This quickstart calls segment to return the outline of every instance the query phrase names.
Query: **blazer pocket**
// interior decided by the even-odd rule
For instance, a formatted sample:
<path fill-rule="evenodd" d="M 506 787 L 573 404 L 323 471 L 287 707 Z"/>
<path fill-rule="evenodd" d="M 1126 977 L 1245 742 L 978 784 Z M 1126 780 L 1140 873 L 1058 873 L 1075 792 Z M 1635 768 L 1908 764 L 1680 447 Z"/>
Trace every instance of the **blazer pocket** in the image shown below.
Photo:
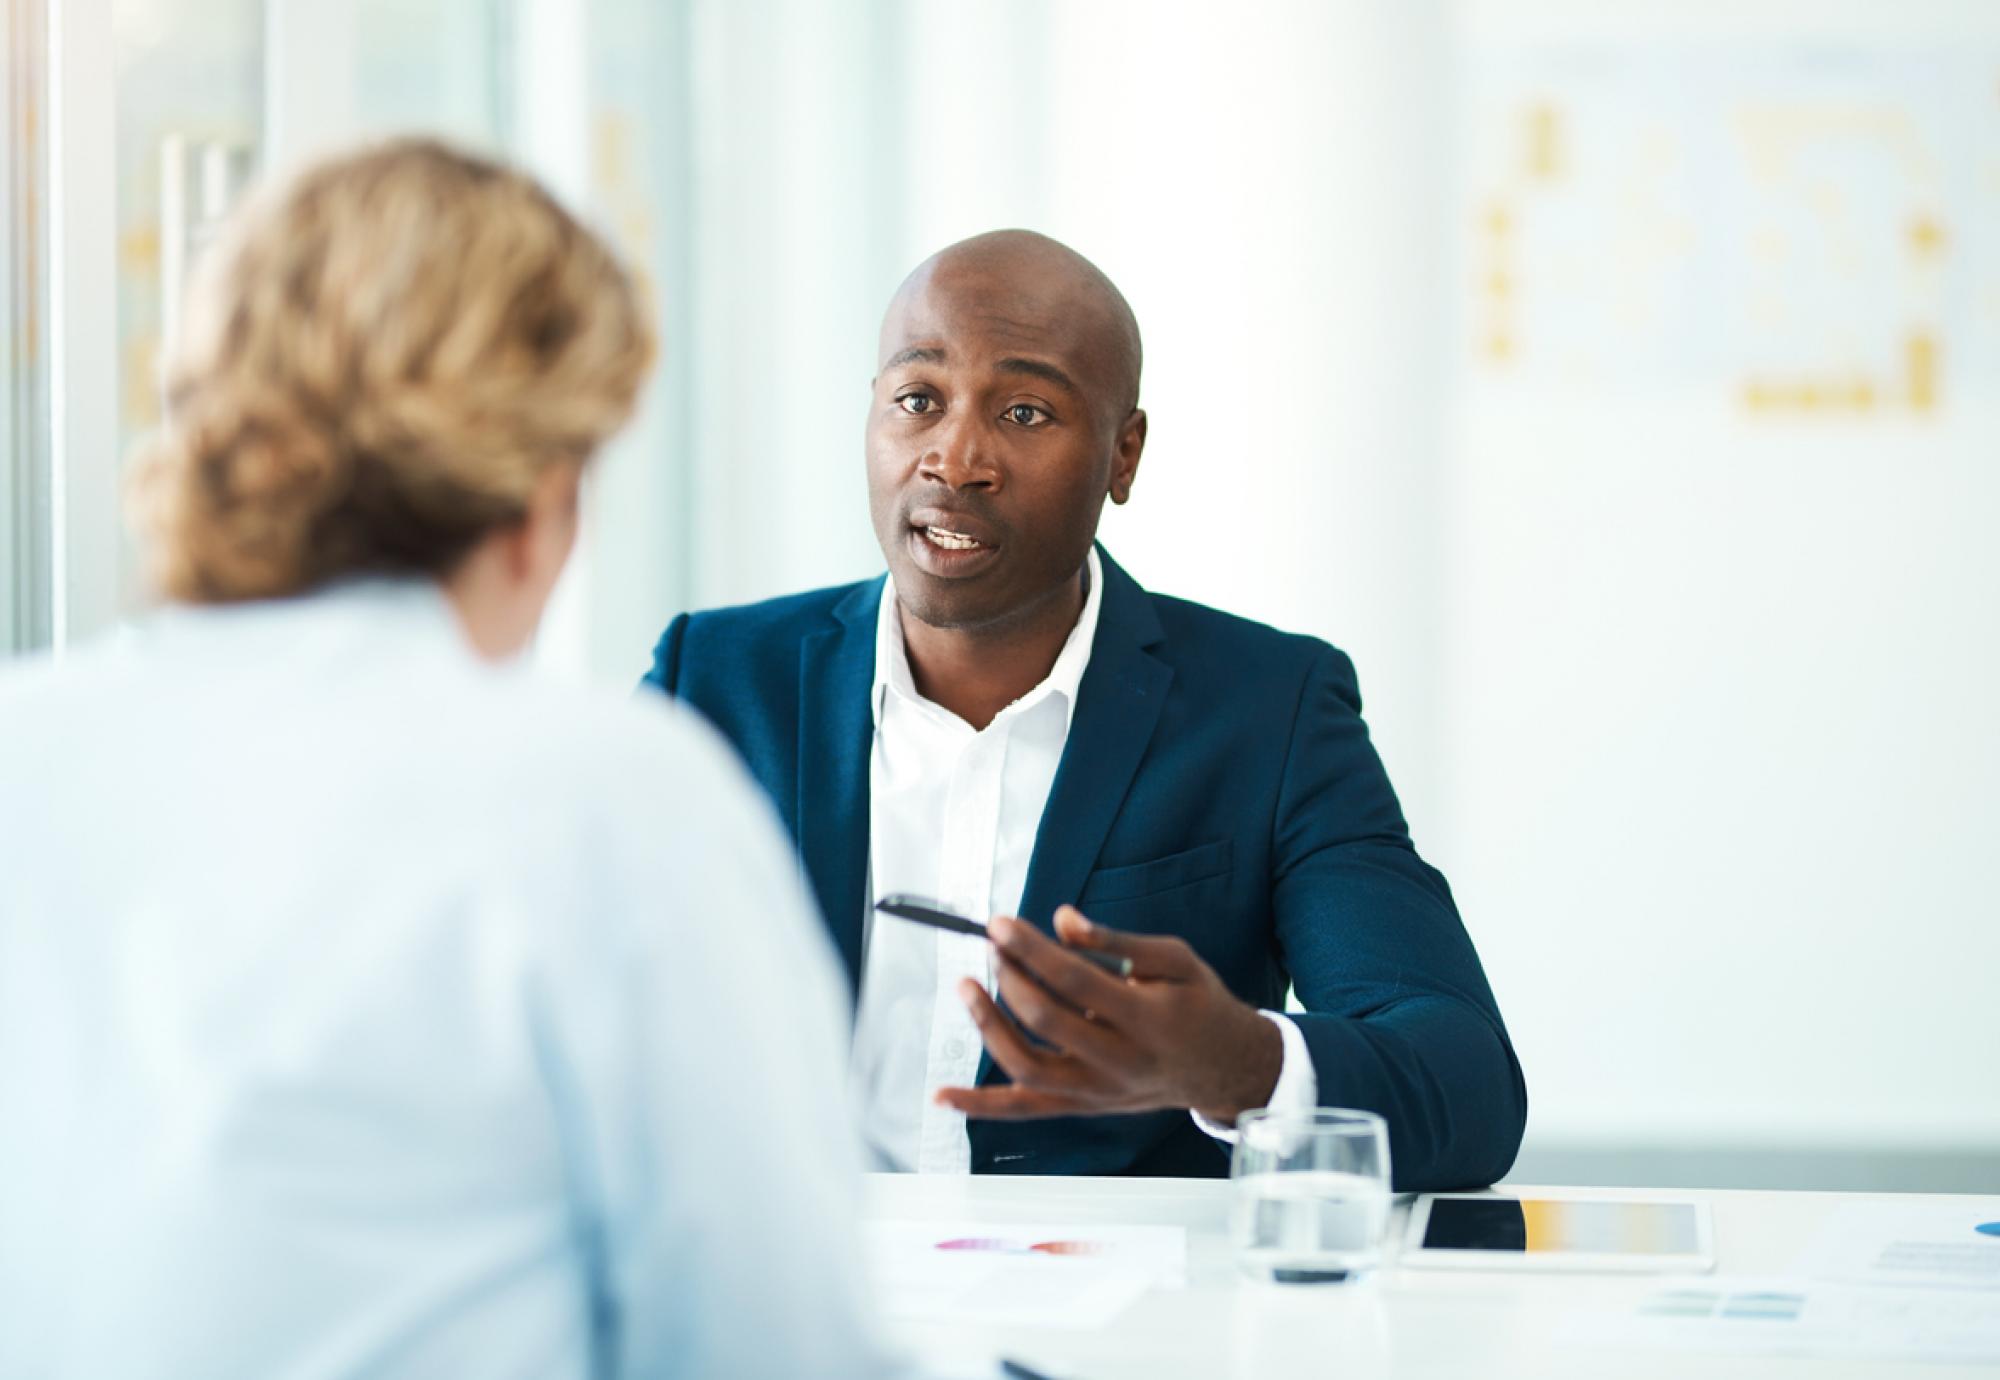
<path fill-rule="evenodd" d="M 1142 863 L 1095 870 L 1086 880 L 1076 904 L 1088 914 L 1089 903 L 1142 898 L 1227 874 L 1233 867 L 1231 841 L 1220 840 Z"/>

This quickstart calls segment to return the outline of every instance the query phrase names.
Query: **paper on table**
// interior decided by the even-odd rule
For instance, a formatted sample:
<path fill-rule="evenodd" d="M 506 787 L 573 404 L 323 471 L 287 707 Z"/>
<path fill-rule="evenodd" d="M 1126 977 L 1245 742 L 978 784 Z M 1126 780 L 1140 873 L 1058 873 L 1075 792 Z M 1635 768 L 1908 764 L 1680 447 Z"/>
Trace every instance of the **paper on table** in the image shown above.
<path fill-rule="evenodd" d="M 1569 1344 L 1655 1351 L 1676 1350 L 1971 1363 L 2000 1360 L 2000 1312 L 1985 1295 L 1969 1292 L 1858 1286 L 1785 1277 L 1718 1277 L 1701 1283 L 1650 1292 L 1635 1306 L 1621 1311 L 1578 1312 L 1568 1317 L 1558 1336 Z"/>
<path fill-rule="evenodd" d="M 1834 1209 L 1794 1263 L 1794 1273 L 1825 1279 L 1903 1287 L 1934 1287 L 2000 1289 L 2000 1198 L 1943 1204 L 1915 1198 L 1905 1202 L 1845 1203 Z"/>
<path fill-rule="evenodd" d="M 1184 1228 L 1132 1225 L 878 1220 L 864 1225 L 864 1245 L 884 1314 L 893 1318 L 964 1321 L 1070 1329 L 1099 1328 L 1153 1287 L 1182 1287 L 1186 1280 L 1186 1236 Z"/>

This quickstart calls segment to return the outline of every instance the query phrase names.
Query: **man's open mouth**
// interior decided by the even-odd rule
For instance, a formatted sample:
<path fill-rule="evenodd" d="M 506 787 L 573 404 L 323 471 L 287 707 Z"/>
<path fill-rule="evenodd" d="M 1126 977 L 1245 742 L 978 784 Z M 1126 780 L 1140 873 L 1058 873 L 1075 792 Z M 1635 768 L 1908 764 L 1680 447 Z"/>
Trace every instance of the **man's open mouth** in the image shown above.
<path fill-rule="evenodd" d="M 970 550 L 979 548 L 984 544 L 969 535 L 939 526 L 926 526 L 920 529 L 933 543 L 947 550 Z"/>
<path fill-rule="evenodd" d="M 984 572 L 1001 559 L 999 533 L 981 517 L 940 507 L 919 508 L 907 515 L 909 554 L 917 569 L 939 579 L 971 578 Z"/>

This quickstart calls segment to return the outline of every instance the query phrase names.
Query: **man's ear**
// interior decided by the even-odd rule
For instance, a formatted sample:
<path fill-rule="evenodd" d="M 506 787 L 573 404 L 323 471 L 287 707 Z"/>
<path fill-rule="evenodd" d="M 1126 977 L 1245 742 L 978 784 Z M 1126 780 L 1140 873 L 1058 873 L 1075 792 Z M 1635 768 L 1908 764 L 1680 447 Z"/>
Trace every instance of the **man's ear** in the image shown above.
<path fill-rule="evenodd" d="M 1123 505 L 1128 501 L 1141 459 L 1147 433 L 1147 415 L 1143 410 L 1135 408 L 1122 425 L 1117 440 L 1108 495 L 1115 504 Z"/>

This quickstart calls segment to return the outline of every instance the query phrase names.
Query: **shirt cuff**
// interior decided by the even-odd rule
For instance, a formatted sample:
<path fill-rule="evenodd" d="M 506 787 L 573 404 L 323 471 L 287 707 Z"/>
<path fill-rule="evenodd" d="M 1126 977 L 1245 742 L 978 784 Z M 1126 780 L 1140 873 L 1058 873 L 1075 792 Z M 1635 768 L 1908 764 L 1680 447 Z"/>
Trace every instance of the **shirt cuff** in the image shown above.
<path fill-rule="evenodd" d="M 1268 1102 L 1269 1108 L 1287 1112 L 1305 1112 L 1318 1106 L 1316 1073 L 1302 1032 L 1294 1021 L 1277 1012 L 1262 1010 L 1260 1014 L 1278 1027 L 1283 1045 L 1281 1070 Z M 1190 1113 L 1200 1130 L 1218 1140 L 1233 1144 L 1237 1138 L 1236 1128 L 1212 1121 L 1190 1109 Z"/>

